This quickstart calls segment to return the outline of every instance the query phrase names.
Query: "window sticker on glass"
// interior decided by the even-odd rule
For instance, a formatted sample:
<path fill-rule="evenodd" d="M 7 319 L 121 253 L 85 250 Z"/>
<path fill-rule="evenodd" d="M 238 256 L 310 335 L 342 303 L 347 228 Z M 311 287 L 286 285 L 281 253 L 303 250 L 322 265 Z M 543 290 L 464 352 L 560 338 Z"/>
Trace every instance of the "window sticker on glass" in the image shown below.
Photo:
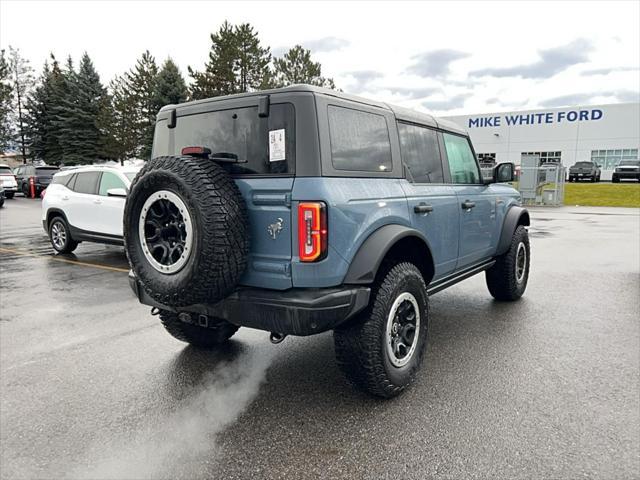
<path fill-rule="evenodd" d="M 280 129 L 276 130 L 269 130 L 269 161 L 271 162 L 282 161 L 286 159 L 285 148 L 285 129 Z"/>

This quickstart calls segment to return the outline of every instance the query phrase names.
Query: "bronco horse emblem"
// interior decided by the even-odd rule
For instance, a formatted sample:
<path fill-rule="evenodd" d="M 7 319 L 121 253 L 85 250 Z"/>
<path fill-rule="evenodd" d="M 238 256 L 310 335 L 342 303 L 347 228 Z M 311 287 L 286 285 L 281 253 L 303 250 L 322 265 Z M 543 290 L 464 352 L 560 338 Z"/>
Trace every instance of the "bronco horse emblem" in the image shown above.
<path fill-rule="evenodd" d="M 283 219 L 281 218 L 277 218 L 277 221 L 271 224 L 267 227 L 267 230 L 270 236 L 275 240 L 277 236 L 281 231 L 283 227 Z"/>

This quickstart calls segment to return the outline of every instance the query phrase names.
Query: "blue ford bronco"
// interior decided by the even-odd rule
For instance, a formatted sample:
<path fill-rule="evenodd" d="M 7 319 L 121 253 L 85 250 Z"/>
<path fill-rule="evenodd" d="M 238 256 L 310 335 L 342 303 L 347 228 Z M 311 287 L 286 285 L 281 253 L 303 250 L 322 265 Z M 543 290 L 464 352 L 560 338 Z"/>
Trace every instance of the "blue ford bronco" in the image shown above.
<path fill-rule="evenodd" d="M 302 85 L 165 106 L 157 116 L 152 157 L 132 183 L 124 214 L 125 245 L 131 268 L 130 285 L 141 302 L 151 306 L 171 336 L 199 347 L 213 348 L 227 341 L 241 326 L 269 331 L 275 344 L 288 335 L 305 336 L 333 330 L 337 361 L 350 382 L 374 395 L 391 398 L 412 383 L 424 355 L 429 321 L 428 296 L 483 271 L 490 294 L 499 301 L 515 301 L 526 291 L 531 253 L 526 229 L 531 222 L 516 190 L 506 183 L 513 181 L 514 165 L 506 162 L 494 167 L 491 178 L 483 178 L 468 134 L 457 125 L 418 112 L 325 89 Z"/>

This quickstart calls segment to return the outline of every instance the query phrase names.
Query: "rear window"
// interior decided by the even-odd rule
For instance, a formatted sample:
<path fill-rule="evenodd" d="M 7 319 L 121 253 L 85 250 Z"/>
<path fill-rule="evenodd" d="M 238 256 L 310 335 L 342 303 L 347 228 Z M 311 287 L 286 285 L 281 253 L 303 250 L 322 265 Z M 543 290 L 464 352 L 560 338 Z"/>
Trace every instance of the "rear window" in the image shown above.
<path fill-rule="evenodd" d="M 0 169 L 0 174 L 9 174 L 13 175 L 13 171 L 8 167 L 4 166 L 1 166 Z"/>
<path fill-rule="evenodd" d="M 220 164 L 232 174 L 266 175 L 279 174 L 293 174 L 295 169 L 295 112 L 292 104 L 272 104 L 267 118 L 258 117 L 258 107 L 248 107 L 210 112 L 184 116 L 178 116 L 175 128 L 169 129 L 164 120 L 157 123 L 154 138 L 153 157 L 168 155 L 180 155 L 182 148 L 192 146 L 201 146 L 209 148 L 214 156 L 228 157 L 230 153 L 242 162 Z"/>
<path fill-rule="evenodd" d="M 636 160 L 622 160 L 619 164 L 619 166 L 638 166 L 640 165 L 640 161 Z"/>
<path fill-rule="evenodd" d="M 333 167 L 338 170 L 344 170 L 374 172 L 387 172 L 392 170 L 391 149 L 387 124 L 384 116 L 372 113 L 329 105 L 328 110 L 331 150 Z"/>
<path fill-rule="evenodd" d="M 578 162 L 574 165 L 577 167 L 592 167 L 593 165 L 593 163 L 591 162 Z"/>

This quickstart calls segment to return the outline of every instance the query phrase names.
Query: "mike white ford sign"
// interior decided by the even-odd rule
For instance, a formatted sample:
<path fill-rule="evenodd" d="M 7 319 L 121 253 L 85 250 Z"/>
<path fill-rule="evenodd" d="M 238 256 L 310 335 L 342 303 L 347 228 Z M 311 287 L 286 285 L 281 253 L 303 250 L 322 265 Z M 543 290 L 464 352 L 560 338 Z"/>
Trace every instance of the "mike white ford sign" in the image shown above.
<path fill-rule="evenodd" d="M 571 110 L 550 112 L 509 114 L 485 117 L 468 118 L 468 128 L 511 126 L 547 124 L 582 121 L 596 121 L 602 119 L 604 113 L 599 109 L 593 109 L 589 110 Z"/>

